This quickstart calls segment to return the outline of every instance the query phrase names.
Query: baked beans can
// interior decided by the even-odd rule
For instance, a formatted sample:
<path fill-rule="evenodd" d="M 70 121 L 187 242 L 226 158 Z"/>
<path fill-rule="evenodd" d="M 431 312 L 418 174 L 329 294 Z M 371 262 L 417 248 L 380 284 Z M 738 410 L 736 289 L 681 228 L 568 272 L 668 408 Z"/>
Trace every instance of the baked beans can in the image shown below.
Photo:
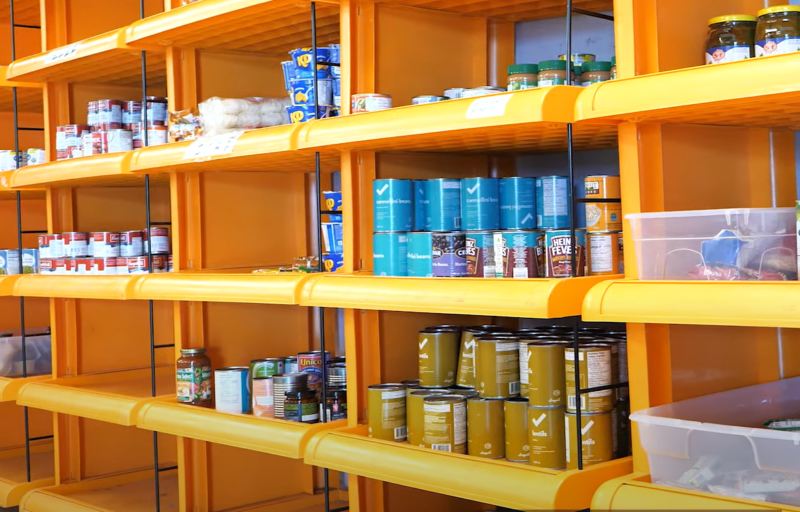
<path fill-rule="evenodd" d="M 297 354 L 299 372 L 308 374 L 308 388 L 319 393 L 321 392 L 323 376 L 323 355 L 321 351 L 302 352 Z M 326 351 L 324 355 L 325 363 L 330 359 L 330 352 Z"/>
<path fill-rule="evenodd" d="M 119 271 L 120 261 L 123 258 L 113 257 L 91 257 L 92 267 L 92 275 L 116 275 L 120 273 Z"/>
<path fill-rule="evenodd" d="M 143 256 L 143 241 L 144 233 L 140 230 L 135 230 L 133 231 L 127 231 L 119 233 L 119 240 L 120 256 L 127 257 Z"/>
<path fill-rule="evenodd" d="M 578 381 L 581 389 L 585 389 L 613 385 L 612 360 L 611 346 L 604 344 L 580 345 L 578 350 L 579 374 Z M 615 400 L 612 389 L 581 394 L 580 399 L 581 411 L 593 413 L 607 412 L 613 408 Z M 567 402 L 567 412 L 575 412 L 577 408 L 576 387 L 575 354 L 574 347 L 564 347 Z"/>
<path fill-rule="evenodd" d="M 477 397 L 469 397 L 467 401 L 467 451 L 468 455 L 492 459 L 501 459 L 505 457 L 504 401 L 500 399 L 492 399 Z"/>
<path fill-rule="evenodd" d="M 100 130 L 104 131 L 113 130 L 117 130 L 122 128 L 122 102 L 119 100 L 106 99 L 104 100 L 97 100 L 97 125 Z"/>
<path fill-rule="evenodd" d="M 435 395 L 424 398 L 423 408 L 424 412 L 424 423 L 423 446 L 438 451 L 467 454 L 467 411 L 466 398 L 458 395 Z"/>
<path fill-rule="evenodd" d="M 500 227 L 500 211 L 499 184 L 497 178 L 488 178 L 476 177 L 474 178 L 466 178 L 461 180 L 461 203 L 462 227 L 466 230 L 494 230 Z"/>
<path fill-rule="evenodd" d="M 258 377 L 270 377 L 275 375 L 284 373 L 284 358 L 267 358 L 263 359 L 259 359 L 250 361 L 251 377 L 254 379 Z"/>
<path fill-rule="evenodd" d="M 166 126 L 168 118 L 168 102 L 166 97 L 148 96 L 146 99 L 146 119 L 148 124 L 158 126 Z M 141 110 L 141 103 L 139 107 Z"/>
<path fill-rule="evenodd" d="M 408 277 L 433 277 L 432 249 L 433 245 L 432 240 L 432 233 L 428 232 L 413 232 L 408 234 L 408 258 Z"/>
<path fill-rule="evenodd" d="M 424 399 L 429 396 L 451 394 L 445 389 L 418 389 L 408 388 L 409 392 L 406 399 L 407 431 L 407 439 L 410 444 L 414 446 L 423 446 L 424 428 Z"/>
<path fill-rule="evenodd" d="M 413 224 L 413 184 L 412 180 L 388 179 L 373 180 L 373 215 L 375 232 L 402 232 L 411 231 Z"/>
<path fill-rule="evenodd" d="M 143 244 L 143 253 L 147 255 L 149 247 L 149 240 L 153 239 L 152 254 L 169 254 L 170 250 L 170 243 L 169 230 L 167 227 L 155 226 L 150 228 L 150 235 L 148 238 L 147 230 L 142 230 Z"/>
<path fill-rule="evenodd" d="M 88 256 L 91 256 L 103 258 L 120 257 L 120 234 L 116 232 L 91 232 L 88 237 Z"/>
<path fill-rule="evenodd" d="M 524 366 L 528 379 L 528 385 L 527 396 L 532 407 L 563 407 L 566 402 L 566 383 L 565 366 L 563 362 L 566 347 L 566 343 L 554 343 L 550 341 L 526 343 L 526 354 Z"/>
<path fill-rule="evenodd" d="M 375 233 L 373 236 L 373 273 L 377 276 L 408 276 L 408 237 L 407 233 Z"/>
<path fill-rule="evenodd" d="M 508 461 L 515 462 L 523 462 L 528 463 L 530 460 L 530 447 L 528 437 L 528 400 L 520 397 L 515 397 L 504 400 L 504 418 L 505 456 Z"/>
<path fill-rule="evenodd" d="M 367 94 L 352 94 L 351 113 L 371 112 L 388 109 L 392 109 L 392 97 L 389 95 L 371 93 Z"/>
<path fill-rule="evenodd" d="M 45 259 L 50 257 L 50 240 L 48 235 L 38 235 L 38 249 L 40 258 Z"/>
<path fill-rule="evenodd" d="M 494 233 L 487 231 L 467 231 L 465 235 L 466 258 L 467 266 L 466 277 L 489 278 L 496 278 L 495 243 Z"/>
<path fill-rule="evenodd" d="M 530 449 L 530 465 L 540 468 L 558 470 L 566 468 L 566 450 L 565 407 L 552 407 L 546 408 L 529 406 L 527 413 L 528 425 L 528 442 Z"/>
<path fill-rule="evenodd" d="M 569 178 L 559 176 L 535 178 L 536 224 L 541 229 L 561 229 L 570 225 L 569 191 L 570 183 Z"/>
<path fill-rule="evenodd" d="M 461 334 L 459 330 L 430 328 L 418 333 L 419 358 L 419 373 L 420 385 L 424 387 L 443 387 L 455 385 Z"/>
<path fill-rule="evenodd" d="M 425 210 L 425 230 L 437 232 L 449 232 L 461 229 L 462 220 L 461 203 L 461 180 L 440 178 L 425 181 L 425 195 L 428 201 Z"/>
<path fill-rule="evenodd" d="M 432 234 L 432 264 L 434 277 L 465 277 L 467 273 L 466 246 L 466 235 L 462 232 L 437 232 Z"/>
<path fill-rule="evenodd" d="M 585 177 L 585 197 L 588 199 L 619 199 L 621 196 L 620 176 L 598 175 Z"/>
<path fill-rule="evenodd" d="M 368 386 L 368 425 L 369 437 L 388 441 L 403 442 L 407 439 L 406 406 L 406 388 L 401 384 L 380 384 Z"/>
<path fill-rule="evenodd" d="M 538 248 L 539 243 L 538 238 L 540 234 L 538 231 L 514 231 L 503 231 L 494 233 L 495 256 L 495 264 L 498 277 L 518 279 L 534 278 L 539 277 Z"/>
<path fill-rule="evenodd" d="M 274 417 L 274 389 L 272 376 L 259 376 L 252 379 L 252 410 L 254 415 L 258 417 Z"/>
<path fill-rule="evenodd" d="M 88 235 L 84 232 L 67 232 L 62 234 L 64 242 L 64 255 L 67 257 L 84 257 L 88 255 Z"/>
<path fill-rule="evenodd" d="M 413 231 L 423 231 L 425 228 L 425 211 L 428 200 L 425 195 L 426 184 L 426 180 L 413 180 L 412 184 L 413 188 Z"/>
<path fill-rule="evenodd" d="M 565 415 L 565 428 L 567 469 L 578 469 L 578 442 L 581 446 L 583 467 L 613 460 L 613 414 L 609 411 L 604 413 L 581 413 L 580 441 L 578 440 L 577 419 L 576 414 L 568 412 Z"/>
<path fill-rule="evenodd" d="M 588 232 L 622 231 L 622 212 L 620 203 L 585 203 L 585 209 L 587 228 Z"/>
<path fill-rule="evenodd" d="M 625 269 L 622 262 L 622 232 L 607 232 L 587 233 L 589 269 L 589 276 L 614 275 Z"/>
<path fill-rule="evenodd" d="M 527 230 L 536 228 L 535 178 L 518 177 L 500 178 L 499 188 L 500 198 L 500 229 L 507 230 Z"/>
<path fill-rule="evenodd" d="M 123 118 L 122 125 L 123 129 L 131 130 L 134 123 L 141 123 L 141 110 L 142 104 L 138 101 L 124 101 L 122 108 L 123 108 L 122 113 Z"/>
<path fill-rule="evenodd" d="M 251 408 L 249 367 L 231 367 L 214 370 L 214 385 L 216 409 L 221 412 L 237 414 L 246 414 L 250 412 Z"/>
<path fill-rule="evenodd" d="M 507 398 L 520 395 L 519 358 L 519 338 L 512 336 L 487 334 L 476 338 L 477 342 L 475 357 L 475 383 L 481 397 L 488 398 Z"/>
<path fill-rule="evenodd" d="M 545 239 L 544 244 L 546 260 L 546 277 L 551 278 L 562 278 L 571 277 L 572 263 L 572 255 L 573 245 L 571 242 L 570 230 L 545 230 Z M 585 230 L 575 230 L 576 251 L 575 258 L 576 263 L 575 276 L 584 276 L 586 264 L 586 234 Z"/>

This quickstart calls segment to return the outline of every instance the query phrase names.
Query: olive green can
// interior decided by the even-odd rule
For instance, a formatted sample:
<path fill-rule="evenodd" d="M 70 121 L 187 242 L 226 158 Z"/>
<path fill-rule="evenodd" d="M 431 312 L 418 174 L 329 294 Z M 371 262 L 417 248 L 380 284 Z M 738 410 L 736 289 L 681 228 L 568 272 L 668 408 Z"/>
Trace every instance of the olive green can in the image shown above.
<path fill-rule="evenodd" d="M 566 469 L 565 407 L 558 407 L 546 408 L 529 406 L 528 411 L 528 442 L 530 449 L 530 462 L 532 466 L 548 469 Z"/>
<path fill-rule="evenodd" d="M 416 389 L 407 395 L 406 403 L 407 425 L 407 439 L 409 443 L 415 446 L 423 446 L 424 422 L 424 398 L 435 395 L 444 395 L 449 394 L 447 390 L 424 390 Z"/>
<path fill-rule="evenodd" d="M 423 446 L 439 451 L 466 454 L 467 450 L 467 409 L 465 397 L 456 395 L 426 396 L 423 403 L 424 413 L 424 423 Z"/>
<path fill-rule="evenodd" d="M 530 447 L 528 443 L 527 415 L 528 411 L 528 400 L 524 398 L 516 397 L 504 401 L 504 426 L 505 448 L 505 456 L 508 461 L 515 462 L 523 462 L 528 463 L 530 460 Z"/>
<path fill-rule="evenodd" d="M 500 330 L 499 327 L 491 325 L 481 326 L 467 327 L 462 331 L 459 356 L 459 363 L 456 382 L 460 386 L 475 388 L 475 367 L 476 337 L 482 335 Z"/>
<path fill-rule="evenodd" d="M 504 400 L 483 398 L 475 396 L 468 398 L 467 403 L 468 446 L 467 451 L 468 455 L 492 459 L 502 459 L 505 455 Z"/>
<path fill-rule="evenodd" d="M 383 440 L 399 442 L 405 441 L 407 437 L 406 410 L 406 388 L 401 384 L 381 384 L 368 386 L 368 415 L 369 437 Z"/>
<path fill-rule="evenodd" d="M 541 342 L 527 343 L 527 352 L 525 364 L 525 368 L 528 375 L 528 397 L 531 407 L 558 407 L 566 405 L 566 384 L 565 367 L 563 363 L 566 343 Z"/>
<path fill-rule="evenodd" d="M 613 423 L 612 412 L 604 413 L 581 413 L 581 437 L 580 442 L 582 449 L 584 468 L 591 465 L 609 461 L 613 459 Z M 577 450 L 577 445 L 576 441 L 578 433 L 576 428 L 577 420 L 576 414 L 567 412 L 565 416 L 565 433 L 567 448 L 566 452 L 567 458 L 567 469 L 578 469 Z"/>
<path fill-rule="evenodd" d="M 477 338 L 476 363 L 476 388 L 482 398 L 508 398 L 520 395 L 519 356 L 519 338 L 512 336 L 486 335 Z"/>
<path fill-rule="evenodd" d="M 439 329 L 427 329 L 420 332 L 418 336 L 419 352 L 419 378 L 421 387 L 445 387 L 454 385 L 455 381 L 458 362 L 458 357 L 460 342 L 460 331 Z"/>
<path fill-rule="evenodd" d="M 612 385 L 612 355 L 610 346 L 605 344 L 593 343 L 591 345 L 579 345 L 579 383 L 581 389 L 586 389 Z M 600 391 L 580 395 L 581 412 L 598 413 L 611 411 L 614 406 L 616 394 L 612 389 Z M 576 394 L 575 356 L 573 346 L 564 347 L 567 401 L 567 413 L 575 412 L 578 401 Z"/>

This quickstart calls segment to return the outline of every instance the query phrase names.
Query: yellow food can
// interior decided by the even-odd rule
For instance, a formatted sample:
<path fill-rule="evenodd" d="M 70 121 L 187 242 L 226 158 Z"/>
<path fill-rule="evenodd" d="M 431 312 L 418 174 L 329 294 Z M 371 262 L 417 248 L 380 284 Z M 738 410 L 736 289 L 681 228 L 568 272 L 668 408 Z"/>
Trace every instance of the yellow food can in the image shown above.
<path fill-rule="evenodd" d="M 449 394 L 447 390 L 424 390 L 416 389 L 407 395 L 406 403 L 407 425 L 407 439 L 410 444 L 416 446 L 423 446 L 424 424 L 424 399 L 429 396 Z"/>
<path fill-rule="evenodd" d="M 526 368 L 529 382 L 528 397 L 531 407 L 557 407 L 564 406 L 566 402 L 566 385 L 565 366 L 563 362 L 566 343 L 539 342 L 527 343 Z"/>
<path fill-rule="evenodd" d="M 608 461 L 613 460 L 613 425 L 611 412 L 595 414 L 582 413 L 581 418 L 580 442 L 582 449 L 583 467 Z M 578 433 L 576 426 L 577 420 L 576 414 L 567 412 L 565 423 L 565 433 L 567 448 L 567 469 L 578 469 L 577 445 Z"/>
<path fill-rule="evenodd" d="M 514 336 L 496 335 L 487 335 L 477 338 L 476 365 L 476 388 L 482 398 L 507 398 L 520 395 L 519 354 L 519 338 Z"/>
<path fill-rule="evenodd" d="M 421 387 L 442 387 L 451 386 L 455 384 L 460 338 L 460 331 L 449 329 L 434 328 L 421 331 L 418 336 L 419 352 L 419 378 Z"/>
<path fill-rule="evenodd" d="M 587 232 L 597 232 L 618 231 L 622 231 L 622 211 L 620 203 L 606 203 L 585 203 L 586 224 Z"/>
<path fill-rule="evenodd" d="M 547 469 L 566 469 L 565 407 L 546 408 L 529 406 L 527 415 L 528 421 L 528 442 L 530 449 L 530 465 Z"/>
<path fill-rule="evenodd" d="M 500 399 L 492 399 L 477 397 L 471 397 L 467 401 L 468 448 L 467 453 L 473 456 L 494 459 L 502 459 L 505 455 L 504 401 Z"/>
<path fill-rule="evenodd" d="M 406 388 L 401 384 L 380 384 L 368 386 L 368 417 L 369 437 L 383 440 L 401 442 L 407 439 L 406 419 Z"/>
<path fill-rule="evenodd" d="M 514 397 L 504 401 L 504 409 L 505 455 L 507 460 L 513 462 L 523 462 L 528 463 L 530 460 L 530 450 L 528 442 L 527 420 L 528 406 L 528 400 L 524 398 Z"/>
<path fill-rule="evenodd" d="M 467 410 L 465 397 L 455 395 L 425 396 L 423 405 L 424 413 L 424 423 L 423 446 L 439 451 L 466 454 L 467 448 Z"/>
<path fill-rule="evenodd" d="M 594 175 L 585 177 L 585 197 L 590 200 L 593 199 L 621 199 L 621 194 L 620 177 L 607 175 Z"/>
<path fill-rule="evenodd" d="M 613 384 L 612 361 L 612 351 L 609 345 L 593 343 L 591 345 L 579 345 L 579 383 L 581 390 L 605 386 Z M 613 408 L 615 401 L 615 395 L 614 390 L 608 389 L 582 394 L 580 397 L 581 411 L 594 413 L 607 412 Z M 576 393 L 575 353 L 573 347 L 567 345 L 564 349 L 567 399 L 567 412 L 576 412 L 578 400 Z"/>

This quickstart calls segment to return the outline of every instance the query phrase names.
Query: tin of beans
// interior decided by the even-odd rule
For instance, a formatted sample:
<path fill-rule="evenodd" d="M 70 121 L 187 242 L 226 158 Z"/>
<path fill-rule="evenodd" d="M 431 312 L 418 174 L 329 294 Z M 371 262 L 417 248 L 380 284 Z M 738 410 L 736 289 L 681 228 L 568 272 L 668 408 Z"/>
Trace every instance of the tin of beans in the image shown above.
<path fill-rule="evenodd" d="M 494 234 L 489 231 L 467 231 L 465 235 L 466 250 L 467 270 L 466 277 L 492 278 L 496 278 L 495 243 Z"/>
<path fill-rule="evenodd" d="M 432 233 L 432 261 L 433 273 L 435 277 L 463 277 L 467 275 L 466 245 L 466 238 L 463 232 L 454 232 L 450 233 Z"/>

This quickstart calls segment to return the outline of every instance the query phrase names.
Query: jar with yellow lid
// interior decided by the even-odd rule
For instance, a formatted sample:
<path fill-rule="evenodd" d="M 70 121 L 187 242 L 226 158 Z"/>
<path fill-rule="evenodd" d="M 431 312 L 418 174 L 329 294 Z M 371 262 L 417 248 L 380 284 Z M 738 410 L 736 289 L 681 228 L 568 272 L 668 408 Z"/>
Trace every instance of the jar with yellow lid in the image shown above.
<path fill-rule="evenodd" d="M 740 61 L 755 57 L 755 37 L 757 20 L 755 16 L 737 14 L 716 17 L 709 20 L 709 31 L 706 46 L 705 61 L 707 65 Z"/>
<path fill-rule="evenodd" d="M 548 60 L 539 62 L 538 87 L 545 87 L 559 85 L 571 85 L 574 78 L 572 73 L 568 79 L 567 72 L 567 63 L 563 60 Z"/>
<path fill-rule="evenodd" d="M 800 6 L 785 5 L 763 9 L 758 12 L 758 16 L 755 41 L 755 56 L 759 57 L 792 53 L 800 51 Z"/>
<path fill-rule="evenodd" d="M 581 86 L 587 87 L 595 83 L 607 81 L 611 79 L 611 62 L 605 61 L 596 61 L 594 62 L 588 62 L 583 64 L 582 71 Z"/>
<path fill-rule="evenodd" d="M 508 66 L 508 75 L 507 90 L 512 91 L 530 89 L 536 88 L 538 81 L 538 66 L 535 64 L 516 64 Z"/>

